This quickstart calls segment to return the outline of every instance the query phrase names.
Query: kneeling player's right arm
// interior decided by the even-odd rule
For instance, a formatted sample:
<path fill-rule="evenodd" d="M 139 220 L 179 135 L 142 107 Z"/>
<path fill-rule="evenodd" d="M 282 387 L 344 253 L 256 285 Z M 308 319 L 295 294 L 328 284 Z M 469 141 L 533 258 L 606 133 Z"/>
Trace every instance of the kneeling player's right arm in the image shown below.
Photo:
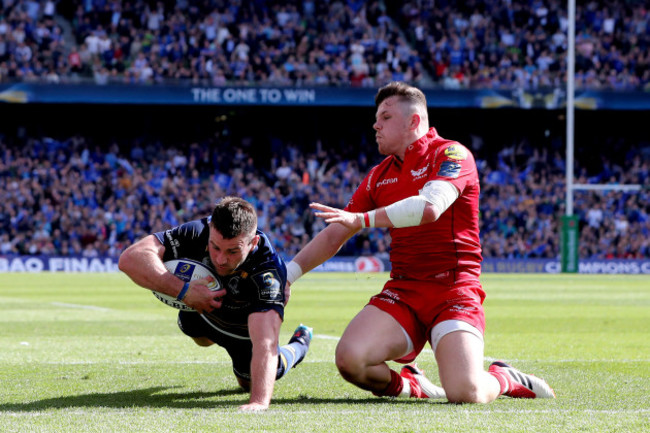
<path fill-rule="evenodd" d="M 288 277 L 288 281 L 291 285 L 303 274 L 311 270 L 324 262 L 336 254 L 344 243 L 356 233 L 359 229 L 352 229 L 340 224 L 333 224 L 328 226 L 320 232 L 296 255 L 292 261 L 287 264 Z"/>

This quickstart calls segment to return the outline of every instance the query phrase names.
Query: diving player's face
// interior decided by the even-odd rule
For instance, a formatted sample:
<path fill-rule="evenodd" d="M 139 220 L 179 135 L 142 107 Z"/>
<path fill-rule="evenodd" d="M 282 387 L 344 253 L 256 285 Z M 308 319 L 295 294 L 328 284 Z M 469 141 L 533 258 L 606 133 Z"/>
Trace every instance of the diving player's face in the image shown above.
<path fill-rule="evenodd" d="M 232 239 L 225 239 L 219 231 L 211 227 L 210 231 L 208 249 L 211 260 L 219 276 L 226 276 L 233 273 L 246 259 L 251 251 L 257 244 L 259 240 L 259 235 L 242 234 Z"/>

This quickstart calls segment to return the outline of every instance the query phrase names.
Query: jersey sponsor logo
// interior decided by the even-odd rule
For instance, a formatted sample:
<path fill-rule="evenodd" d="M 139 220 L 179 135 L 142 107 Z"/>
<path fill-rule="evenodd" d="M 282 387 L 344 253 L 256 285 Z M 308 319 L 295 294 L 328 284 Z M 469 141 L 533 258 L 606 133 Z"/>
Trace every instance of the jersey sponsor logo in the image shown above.
<path fill-rule="evenodd" d="M 378 188 L 381 186 L 397 183 L 398 182 L 398 178 L 386 178 L 388 179 L 384 179 L 381 181 L 376 183 L 376 188 Z"/>
<path fill-rule="evenodd" d="M 444 152 L 445 156 L 451 159 L 458 160 L 464 160 L 467 158 L 468 154 L 467 150 L 463 147 L 459 145 L 450 145 Z"/>
<path fill-rule="evenodd" d="M 470 306 L 457 304 L 452 306 L 449 310 L 461 314 L 467 315 L 471 315 L 471 311 L 472 312 L 478 309 L 474 306 Z"/>
<path fill-rule="evenodd" d="M 438 176 L 453 178 L 457 178 L 459 176 L 461 169 L 461 164 L 451 161 L 444 161 L 440 166 L 440 168 L 438 172 Z"/>
<path fill-rule="evenodd" d="M 370 173 L 368 178 L 368 182 L 366 188 L 367 191 L 370 191 L 371 189 L 372 181 L 374 174 L 375 170 L 373 169 Z"/>
<path fill-rule="evenodd" d="M 396 300 L 400 300 L 400 296 L 396 293 L 388 289 L 384 289 L 381 293 L 391 298 Z"/>
<path fill-rule="evenodd" d="M 172 234 L 171 230 L 166 230 L 165 235 L 167 238 L 170 244 L 174 258 L 179 258 L 178 253 L 178 247 L 180 247 L 180 241 L 177 239 L 172 238 Z"/>

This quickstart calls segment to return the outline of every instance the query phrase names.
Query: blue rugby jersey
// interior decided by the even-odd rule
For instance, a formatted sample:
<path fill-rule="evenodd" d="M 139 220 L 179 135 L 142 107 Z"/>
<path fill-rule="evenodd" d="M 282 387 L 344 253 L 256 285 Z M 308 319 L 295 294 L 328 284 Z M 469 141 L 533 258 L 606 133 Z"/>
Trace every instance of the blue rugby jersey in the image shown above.
<path fill-rule="evenodd" d="M 285 298 L 284 291 L 286 284 L 286 264 L 276 252 L 267 236 L 261 230 L 256 231 L 260 238 L 257 246 L 233 274 L 225 277 L 217 276 L 226 292 L 221 308 L 217 309 L 210 313 L 202 315 L 212 327 L 225 334 L 237 338 L 249 339 L 247 320 L 251 313 L 275 310 L 283 319 Z M 217 275 L 208 253 L 209 229 L 209 217 L 192 221 L 163 232 L 158 232 L 153 235 L 165 246 L 163 261 L 186 258 L 203 263 Z"/>

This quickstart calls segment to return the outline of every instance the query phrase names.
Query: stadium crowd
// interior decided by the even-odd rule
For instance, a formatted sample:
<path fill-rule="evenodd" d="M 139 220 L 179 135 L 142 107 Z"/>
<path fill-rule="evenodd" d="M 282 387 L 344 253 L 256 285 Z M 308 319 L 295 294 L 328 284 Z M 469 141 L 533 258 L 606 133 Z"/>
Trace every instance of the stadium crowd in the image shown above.
<path fill-rule="evenodd" d="M 377 87 L 394 80 L 406 81 L 421 87 L 440 85 L 447 88 L 533 89 L 562 86 L 566 74 L 567 14 L 565 3 L 555 0 L 510 1 L 496 0 L 474 0 L 463 2 L 421 0 L 408 2 L 347 0 L 290 2 L 285 0 L 232 1 L 144 0 L 3 0 L 0 12 L 0 82 L 18 80 L 56 83 L 92 79 L 97 83 L 152 83 L 180 81 L 218 86 L 261 84 L 302 86 L 307 85 Z M 650 88 L 650 29 L 647 2 L 636 0 L 590 1 L 577 4 L 576 55 L 576 88 L 624 90 Z"/>
<path fill-rule="evenodd" d="M 115 256 L 138 238 L 208 214 L 218 197 L 232 194 L 240 196 L 257 205 L 260 228 L 269 234 L 279 251 L 290 258 L 325 225 L 308 208 L 308 202 L 315 201 L 341 207 L 345 205 L 375 156 L 375 149 L 363 147 L 347 154 L 317 143 L 311 151 L 286 142 L 272 146 L 270 158 L 253 158 L 253 143 L 242 143 L 236 146 L 217 138 L 187 144 L 181 148 L 144 140 L 100 146 L 80 134 L 61 140 L 43 137 L 4 137 L 0 139 L 0 254 Z M 475 149 L 482 186 L 480 206 L 483 255 L 490 258 L 556 258 L 559 254 L 559 219 L 564 213 L 564 162 L 563 157 L 520 144 L 505 147 L 496 154 Z M 575 212 L 580 218 L 580 257 L 585 258 L 650 258 L 650 190 L 637 191 L 576 192 Z M 632 183 L 650 186 L 650 155 L 645 148 L 633 148 L 626 156 L 625 169 L 613 158 L 602 162 L 596 170 L 578 169 L 576 182 Z M 385 230 L 364 231 L 350 240 L 341 251 L 342 255 L 376 255 L 385 258 L 390 240 Z"/>

